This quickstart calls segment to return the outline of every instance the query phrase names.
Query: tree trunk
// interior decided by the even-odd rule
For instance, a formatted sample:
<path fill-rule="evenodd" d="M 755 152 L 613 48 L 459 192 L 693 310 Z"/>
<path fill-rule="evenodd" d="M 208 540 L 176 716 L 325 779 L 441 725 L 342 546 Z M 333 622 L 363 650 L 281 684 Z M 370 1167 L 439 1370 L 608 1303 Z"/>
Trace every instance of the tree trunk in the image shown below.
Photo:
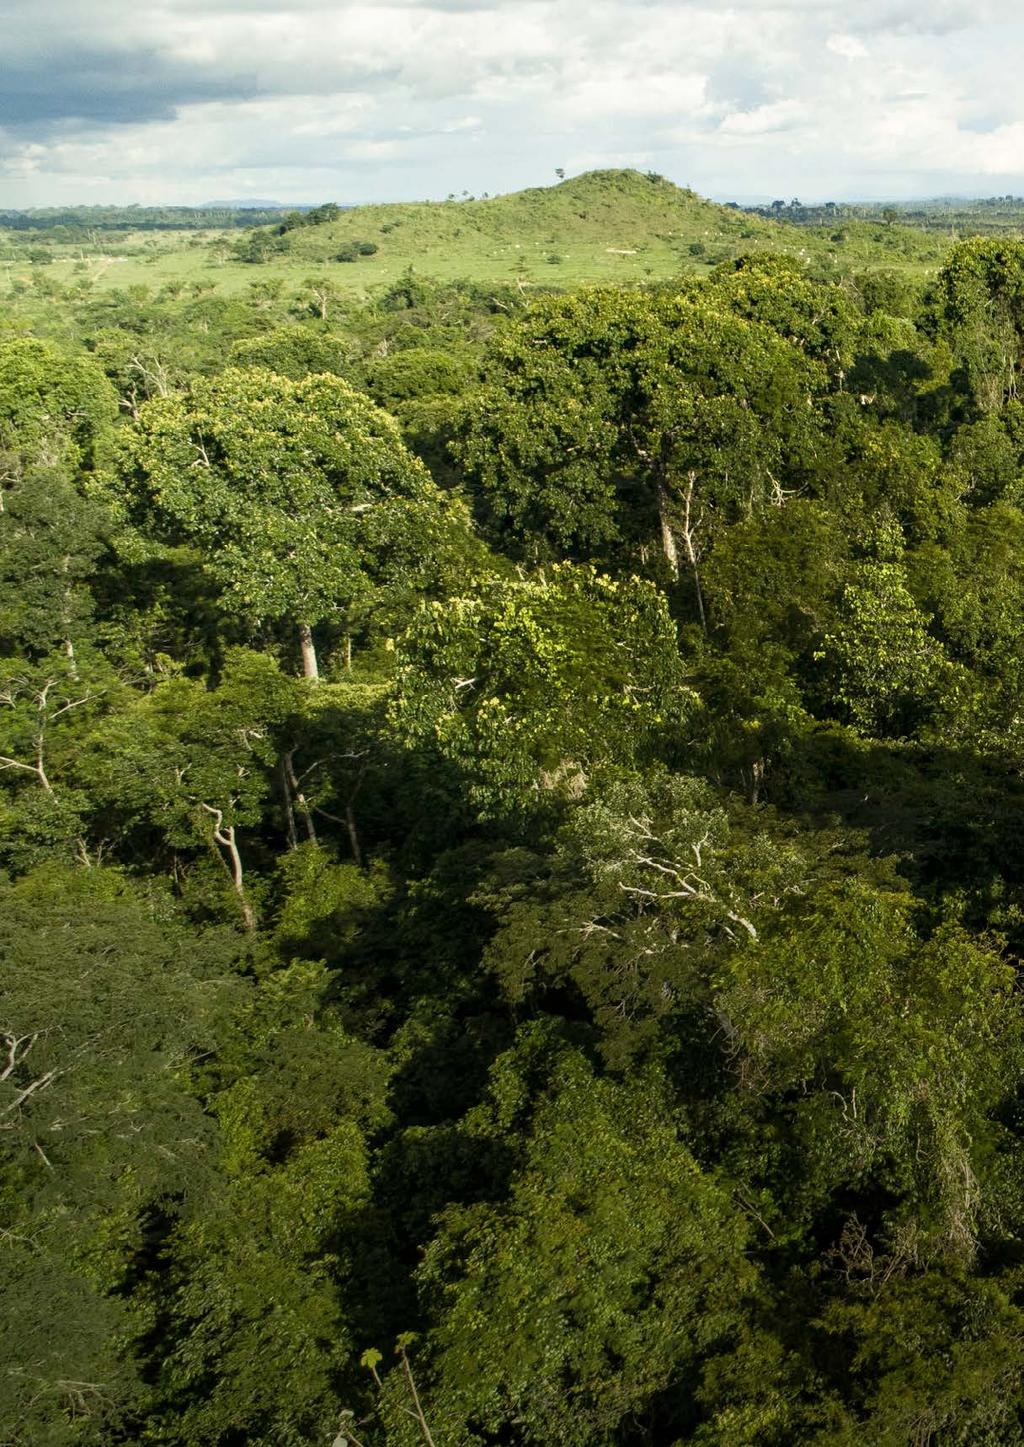
<path fill-rule="evenodd" d="M 356 823 L 353 805 L 350 801 L 346 806 L 346 826 L 348 831 L 350 846 L 352 851 L 354 863 L 361 868 L 363 861 Z"/>
<path fill-rule="evenodd" d="M 294 750 L 283 754 L 282 767 L 286 786 L 290 797 L 297 804 L 303 819 L 309 841 L 317 845 L 318 841 L 311 808 L 302 790 L 300 782 L 294 771 Z"/>
<path fill-rule="evenodd" d="M 319 670 L 317 656 L 311 626 L 307 623 L 300 623 L 299 632 L 304 678 L 314 681 L 319 680 Z"/>
<path fill-rule="evenodd" d="M 659 519 L 663 553 L 669 567 L 673 581 L 678 581 L 679 575 L 679 564 L 677 548 L 669 517 L 668 506 L 668 495 L 664 486 L 659 484 L 658 493 L 658 499 Z"/>
<path fill-rule="evenodd" d="M 703 597 L 699 574 L 698 553 L 695 538 L 695 524 L 692 511 L 694 490 L 696 477 L 692 471 L 688 476 L 688 485 L 684 498 L 685 506 L 683 536 L 687 559 L 692 571 L 696 598 L 702 631 L 707 634 L 707 623 Z"/>
<path fill-rule="evenodd" d="M 298 846 L 298 841 L 291 789 L 285 757 L 279 759 L 278 766 L 279 784 L 284 810 L 289 850 L 294 851 Z"/>
<path fill-rule="evenodd" d="M 222 811 L 204 802 L 200 805 L 204 811 L 214 818 L 213 841 L 228 853 L 230 865 L 218 854 L 227 869 L 240 904 L 244 924 L 247 931 L 252 933 L 255 929 L 255 914 L 245 891 L 243 866 L 237 843 L 234 825 L 224 828 Z"/>

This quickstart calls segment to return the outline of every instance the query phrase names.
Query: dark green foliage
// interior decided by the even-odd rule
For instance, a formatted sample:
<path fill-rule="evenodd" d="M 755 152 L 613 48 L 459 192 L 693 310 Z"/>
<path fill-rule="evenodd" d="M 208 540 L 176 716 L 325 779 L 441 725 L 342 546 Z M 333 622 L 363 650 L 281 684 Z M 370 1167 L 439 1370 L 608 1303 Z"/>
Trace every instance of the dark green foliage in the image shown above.
<path fill-rule="evenodd" d="M 69 649 L 86 637 L 93 606 L 89 584 L 103 549 L 108 519 L 100 505 L 82 497 L 58 465 L 25 468 L 7 481 L 0 518 L 0 653 L 24 652 L 28 657 L 48 652 L 62 644 Z"/>
<path fill-rule="evenodd" d="M 279 228 L 262 228 L 251 231 L 234 243 L 232 250 L 235 258 L 242 262 L 255 265 L 264 264 L 271 259 L 288 251 L 290 244 L 290 237 L 280 234 Z"/>
<path fill-rule="evenodd" d="M 491 349 L 482 386 L 466 406 L 453 452 L 469 474 L 483 522 L 493 536 L 528 560 L 564 555 L 597 560 L 616 570 L 641 569 L 672 589 L 677 604 L 706 629 L 701 563 L 718 529 L 780 500 L 783 476 L 800 487 L 816 475 L 828 451 L 812 401 L 827 385 L 829 363 L 762 322 L 743 317 L 741 299 L 687 291 L 679 296 L 597 291 L 536 304 L 522 321 L 502 330 Z"/>
<path fill-rule="evenodd" d="M 112 469 L 96 488 L 121 523 L 121 547 L 126 557 L 144 557 L 153 537 L 166 544 L 188 543 L 199 549 L 228 606 L 252 630 L 266 621 L 289 620 L 311 626 L 335 619 L 349 629 L 372 609 L 378 586 L 392 598 L 404 584 L 403 554 L 415 550 L 426 570 L 445 561 L 448 533 L 456 551 L 467 528 L 463 510 L 440 494 L 423 467 L 404 449 L 393 420 L 338 377 L 320 373 L 295 381 L 259 368 L 231 368 L 209 383 L 196 383 L 190 395 L 153 399 L 143 409 L 136 427 L 123 436 Z M 423 551 L 424 529 L 437 535 L 437 547 Z"/>
<path fill-rule="evenodd" d="M 374 242 L 366 240 L 350 240 L 345 243 L 335 256 L 335 260 L 341 262 L 356 262 L 359 258 L 372 256 L 378 251 L 378 247 Z"/>
<path fill-rule="evenodd" d="M 229 973 L 239 948 L 231 932 L 188 930 L 161 888 L 133 890 L 115 871 L 46 869 L 2 892 L 0 934 L 4 963 L 3 1013 L 0 1028 L 5 1077 L 0 1088 L 4 1183 L 5 1276 L 10 1313 L 3 1322 L 5 1372 L 0 1380 L 0 1433 L 11 1443 L 109 1442 L 145 1397 L 137 1362 L 126 1350 L 132 1316 L 123 1291 L 145 1253 L 149 1224 L 163 1209 L 180 1211 L 211 1187 L 215 1138 L 192 1085 L 194 1068 L 209 1051 L 241 988 Z"/>
<path fill-rule="evenodd" d="M 702 1357 L 727 1345 L 740 1324 L 743 1299 L 757 1280 L 743 1253 L 749 1227 L 722 1182 L 702 1172 L 663 1104 L 661 1080 L 648 1073 L 626 1087 L 597 1079 L 581 1055 L 567 1050 L 551 1066 L 546 1088 L 534 1105 L 506 1202 L 448 1211 L 418 1275 L 429 1315 L 440 1318 L 431 1338 L 431 1397 L 437 1429 L 452 1443 L 478 1442 L 515 1422 L 521 1441 L 588 1445 L 609 1441 L 670 1385 L 684 1398 Z M 492 1104 L 464 1128 L 482 1139 L 520 1123 L 509 1095 L 519 1087 L 514 1056 L 496 1062 Z"/>
<path fill-rule="evenodd" d="M 288 212 L 281 221 L 278 229 L 282 233 L 304 226 L 318 226 L 336 220 L 341 213 L 341 208 L 335 203 L 325 203 L 319 206 L 301 211 L 296 210 Z"/>

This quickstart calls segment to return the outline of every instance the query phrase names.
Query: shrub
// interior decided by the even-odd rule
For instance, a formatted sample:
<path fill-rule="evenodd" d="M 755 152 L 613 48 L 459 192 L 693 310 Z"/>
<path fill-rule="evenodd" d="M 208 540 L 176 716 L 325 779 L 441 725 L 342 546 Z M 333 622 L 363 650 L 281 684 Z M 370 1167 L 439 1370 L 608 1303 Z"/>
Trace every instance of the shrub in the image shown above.
<path fill-rule="evenodd" d="M 369 256 L 375 254 L 378 249 L 377 245 L 371 241 L 361 240 L 351 240 L 343 243 L 335 258 L 339 262 L 356 262 L 360 256 Z"/>

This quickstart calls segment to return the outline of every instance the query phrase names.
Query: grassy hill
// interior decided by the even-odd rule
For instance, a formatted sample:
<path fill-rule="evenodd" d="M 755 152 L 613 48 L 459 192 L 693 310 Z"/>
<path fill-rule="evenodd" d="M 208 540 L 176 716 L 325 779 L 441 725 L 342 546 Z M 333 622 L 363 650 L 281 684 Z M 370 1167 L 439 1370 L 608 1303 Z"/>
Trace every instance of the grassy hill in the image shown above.
<path fill-rule="evenodd" d="M 272 225 L 247 233 L 221 231 L 183 236 L 165 233 L 98 236 L 94 245 L 25 246 L 10 232 L 0 242 L 0 277 L 16 290 L 39 283 L 38 267 L 60 285 L 80 280 L 97 289 L 143 285 L 156 290 L 166 286 L 198 287 L 226 294 L 246 292 L 252 284 L 279 278 L 285 286 L 298 286 L 308 275 L 327 276 L 342 291 L 362 296 L 389 285 L 410 267 L 425 277 L 561 287 L 587 282 L 663 279 L 753 250 L 784 251 L 838 272 L 874 265 L 925 271 L 938 267 L 949 240 L 915 227 L 864 220 L 843 221 L 840 228 L 797 226 L 713 203 L 658 176 L 629 170 L 591 172 L 553 185 L 490 198 L 353 207 L 320 226 L 297 226 L 282 237 Z M 268 252 L 259 265 L 244 262 L 237 251 L 253 239 Z M 356 250 L 356 260 L 338 260 Z"/>
<path fill-rule="evenodd" d="M 370 240 L 379 247 L 377 255 L 353 263 L 361 269 L 411 265 L 431 275 L 499 279 L 524 273 L 557 285 L 562 272 L 576 280 L 667 275 L 704 257 L 744 245 L 769 245 L 778 227 L 707 201 L 659 177 L 624 170 L 592 172 L 548 188 L 535 188 L 493 198 L 355 208 L 326 226 L 294 232 L 291 253 L 322 262 L 330 261 L 348 241 Z"/>
<path fill-rule="evenodd" d="M 551 187 L 531 189 L 492 198 L 353 208 L 328 225 L 292 232 L 289 257 L 328 266 L 353 243 L 373 243 L 377 253 L 336 267 L 356 273 L 351 280 L 334 276 L 338 283 L 368 285 L 372 276 L 388 280 L 409 265 L 429 276 L 494 281 L 520 277 L 534 284 L 561 285 L 590 281 L 660 279 L 755 250 L 784 251 L 840 270 L 867 263 L 922 267 L 938 264 L 946 242 L 912 228 L 853 221 L 838 234 L 826 228 L 810 229 L 756 216 L 709 201 L 654 174 L 625 170 L 590 172 Z"/>

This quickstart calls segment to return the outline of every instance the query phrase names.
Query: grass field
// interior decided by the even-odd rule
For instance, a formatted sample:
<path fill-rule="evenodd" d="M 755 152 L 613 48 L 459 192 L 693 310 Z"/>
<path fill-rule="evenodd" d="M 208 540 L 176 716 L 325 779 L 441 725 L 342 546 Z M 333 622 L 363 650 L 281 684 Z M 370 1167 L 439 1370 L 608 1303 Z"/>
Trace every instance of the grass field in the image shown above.
<path fill-rule="evenodd" d="M 628 171 L 597 171 L 554 185 L 492 198 L 366 206 L 344 211 L 330 224 L 297 228 L 284 238 L 288 249 L 254 265 L 236 259 L 240 232 L 97 233 L 87 244 L 28 245 L 20 233 L 0 236 L 0 288 L 9 293 L 79 286 L 94 291 L 145 287 L 153 293 L 178 288 L 212 291 L 224 295 L 245 293 L 255 284 L 277 283 L 291 291 L 311 276 L 328 277 L 341 292 L 362 297 L 386 288 L 410 268 L 423 277 L 562 288 L 588 282 L 639 282 L 701 269 L 747 251 L 771 251 L 793 255 L 838 274 L 881 265 L 924 275 L 939 267 L 950 239 L 934 230 L 870 220 L 844 220 L 832 229 L 791 225 L 711 203 L 659 177 Z M 347 242 L 372 242 L 377 252 L 350 263 L 336 259 Z"/>

